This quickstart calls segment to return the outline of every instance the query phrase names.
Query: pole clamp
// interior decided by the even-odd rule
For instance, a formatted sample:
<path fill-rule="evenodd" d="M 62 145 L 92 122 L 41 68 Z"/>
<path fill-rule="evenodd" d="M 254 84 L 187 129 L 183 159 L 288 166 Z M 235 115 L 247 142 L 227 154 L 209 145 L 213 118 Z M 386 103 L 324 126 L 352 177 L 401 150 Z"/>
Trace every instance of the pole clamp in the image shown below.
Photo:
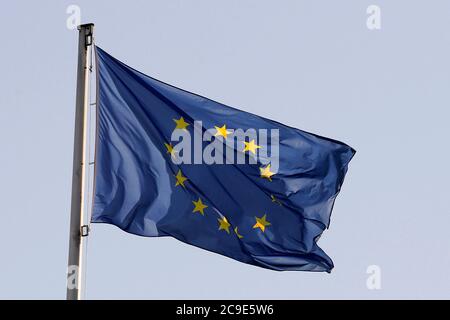
<path fill-rule="evenodd" d="M 92 45 L 92 41 L 93 37 L 92 29 L 89 29 L 87 35 L 86 33 L 86 38 L 85 42 L 87 48 L 88 47 Z"/>
<path fill-rule="evenodd" d="M 85 44 L 86 48 L 92 45 L 93 41 L 93 33 L 94 25 L 92 24 L 88 24 L 86 25 L 85 26 Z"/>
<path fill-rule="evenodd" d="M 81 237 L 87 237 L 89 235 L 90 229 L 89 225 L 84 225 L 80 227 L 80 233 Z"/>
<path fill-rule="evenodd" d="M 79 31 L 84 33 L 85 37 L 85 46 L 86 48 L 92 45 L 93 43 L 93 33 L 94 25 L 93 23 L 89 23 L 87 24 L 83 24 L 78 26 L 78 29 Z"/>

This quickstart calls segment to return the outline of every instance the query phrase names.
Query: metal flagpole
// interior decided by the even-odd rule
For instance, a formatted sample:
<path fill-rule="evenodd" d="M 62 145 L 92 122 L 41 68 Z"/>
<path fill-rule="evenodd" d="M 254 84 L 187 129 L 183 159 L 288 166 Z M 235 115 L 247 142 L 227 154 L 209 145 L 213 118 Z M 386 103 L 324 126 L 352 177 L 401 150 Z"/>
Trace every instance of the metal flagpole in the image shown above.
<path fill-rule="evenodd" d="M 84 224 L 85 173 L 86 173 L 86 152 L 87 122 L 89 82 L 88 51 L 93 42 L 93 34 L 94 24 L 86 24 L 78 26 L 79 34 L 78 59 L 75 125 L 74 142 L 73 167 L 71 208 L 69 250 L 67 277 L 67 300 L 81 300 L 83 280 L 83 250 L 85 239 L 89 232 L 89 226 Z"/>

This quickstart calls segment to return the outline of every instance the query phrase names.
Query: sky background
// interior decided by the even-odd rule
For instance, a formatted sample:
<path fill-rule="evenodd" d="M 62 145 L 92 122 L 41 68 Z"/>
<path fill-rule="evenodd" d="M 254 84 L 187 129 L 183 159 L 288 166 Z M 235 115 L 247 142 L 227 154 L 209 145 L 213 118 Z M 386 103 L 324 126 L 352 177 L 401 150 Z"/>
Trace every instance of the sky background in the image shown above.
<path fill-rule="evenodd" d="M 97 44 L 125 63 L 153 77 L 224 103 L 298 128 L 345 142 L 357 150 L 334 208 L 330 229 L 325 232 L 319 243 L 335 262 L 333 273 L 276 272 L 240 263 L 168 238 L 145 238 L 128 234 L 111 225 L 94 225 L 89 240 L 86 297 L 92 299 L 302 299 L 317 298 L 332 299 L 450 298 L 450 211 L 448 206 L 450 173 L 450 107 L 450 1 L 316 1 L 180 1 L 22 1 L 2 1 L 0 12 L 2 35 L 0 88 L 0 196 L 2 221 L 0 235 L 0 299 L 65 299 L 65 290 L 71 186 L 78 33 L 66 27 L 67 5 L 80 5 L 82 22 L 94 22 Z M 381 30 L 368 30 L 366 8 L 373 3 L 381 7 Z M 378 265 L 381 270 L 381 290 L 369 290 L 366 285 L 368 265 Z"/>

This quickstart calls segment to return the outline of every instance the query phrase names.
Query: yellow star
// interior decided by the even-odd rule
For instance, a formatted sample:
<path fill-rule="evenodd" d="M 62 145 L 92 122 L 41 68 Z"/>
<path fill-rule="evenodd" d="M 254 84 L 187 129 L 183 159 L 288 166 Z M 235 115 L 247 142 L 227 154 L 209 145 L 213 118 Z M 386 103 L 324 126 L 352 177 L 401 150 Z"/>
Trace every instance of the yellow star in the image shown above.
<path fill-rule="evenodd" d="M 267 221 L 266 220 L 266 213 L 264 216 L 260 218 L 256 217 L 255 216 L 256 222 L 257 223 L 253 226 L 254 230 L 255 228 L 259 228 L 264 232 L 266 227 L 271 225 L 271 223 Z"/>
<path fill-rule="evenodd" d="M 227 130 L 226 127 L 225 123 L 223 126 L 219 128 L 220 127 L 215 126 L 216 131 L 215 136 L 222 136 L 226 139 L 228 134 L 231 134 L 232 132 Z"/>
<path fill-rule="evenodd" d="M 225 217 L 220 218 L 222 219 L 218 219 L 219 223 L 219 231 L 221 230 L 225 230 L 229 235 L 230 232 L 229 227 L 230 229 L 230 224 Z"/>
<path fill-rule="evenodd" d="M 189 125 L 189 123 L 185 122 L 184 118 L 183 117 L 179 117 L 181 118 L 177 120 L 178 119 L 174 119 L 172 120 L 176 123 L 176 127 L 175 130 L 178 129 L 186 130 L 186 129 Z"/>
<path fill-rule="evenodd" d="M 264 178 L 269 179 L 267 180 L 272 181 L 271 176 L 272 176 L 276 173 L 270 171 L 271 167 L 270 163 L 269 165 L 268 165 L 264 168 L 261 167 L 260 169 L 261 177 Z"/>
<path fill-rule="evenodd" d="M 281 207 L 282 203 L 273 195 L 271 195 L 272 202 L 279 204 Z"/>
<path fill-rule="evenodd" d="M 178 175 L 175 175 L 177 182 L 176 180 L 176 185 L 174 186 L 177 186 L 182 185 L 180 186 L 185 187 L 184 183 L 187 179 L 188 180 L 182 173 L 180 169 L 177 174 Z"/>
<path fill-rule="evenodd" d="M 164 143 L 165 146 L 167 150 L 167 154 L 168 153 L 173 157 L 177 156 L 176 155 L 176 152 L 173 147 L 171 143 L 170 144 Z"/>
<path fill-rule="evenodd" d="M 235 227 L 234 230 L 235 233 L 239 239 L 242 239 L 244 237 L 238 233 L 238 227 Z"/>
<path fill-rule="evenodd" d="M 255 145 L 255 140 L 252 140 L 249 142 L 244 141 L 245 147 L 243 151 L 244 152 L 249 151 L 254 154 L 256 154 L 255 150 L 260 148 L 262 147 L 256 144 Z"/>
<path fill-rule="evenodd" d="M 207 205 L 203 204 L 202 200 L 199 197 L 198 201 L 192 201 L 195 206 L 192 212 L 194 213 L 196 212 L 200 212 L 203 216 L 204 214 L 204 209 L 208 207 Z"/>

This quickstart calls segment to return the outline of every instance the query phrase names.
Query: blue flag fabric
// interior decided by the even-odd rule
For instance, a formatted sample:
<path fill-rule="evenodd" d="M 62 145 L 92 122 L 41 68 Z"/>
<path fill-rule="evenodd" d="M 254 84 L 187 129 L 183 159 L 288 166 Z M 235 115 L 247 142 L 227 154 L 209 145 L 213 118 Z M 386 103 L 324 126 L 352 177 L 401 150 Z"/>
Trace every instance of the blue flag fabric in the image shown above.
<path fill-rule="evenodd" d="M 98 95 L 98 116 L 95 173 L 95 186 L 92 222 L 113 224 L 127 232 L 148 237 L 170 236 L 189 244 L 224 255 L 245 263 L 276 270 L 332 271 L 333 262 L 316 243 L 323 231 L 329 226 L 331 211 L 344 179 L 348 165 L 355 152 L 352 148 L 343 143 L 299 130 L 222 104 L 164 83 L 136 71 L 97 47 Z M 238 142 L 237 133 L 241 130 L 253 133 Z M 273 135 L 264 140 L 262 136 L 266 131 Z M 189 141 L 188 137 L 197 135 L 200 139 L 193 138 Z"/>

